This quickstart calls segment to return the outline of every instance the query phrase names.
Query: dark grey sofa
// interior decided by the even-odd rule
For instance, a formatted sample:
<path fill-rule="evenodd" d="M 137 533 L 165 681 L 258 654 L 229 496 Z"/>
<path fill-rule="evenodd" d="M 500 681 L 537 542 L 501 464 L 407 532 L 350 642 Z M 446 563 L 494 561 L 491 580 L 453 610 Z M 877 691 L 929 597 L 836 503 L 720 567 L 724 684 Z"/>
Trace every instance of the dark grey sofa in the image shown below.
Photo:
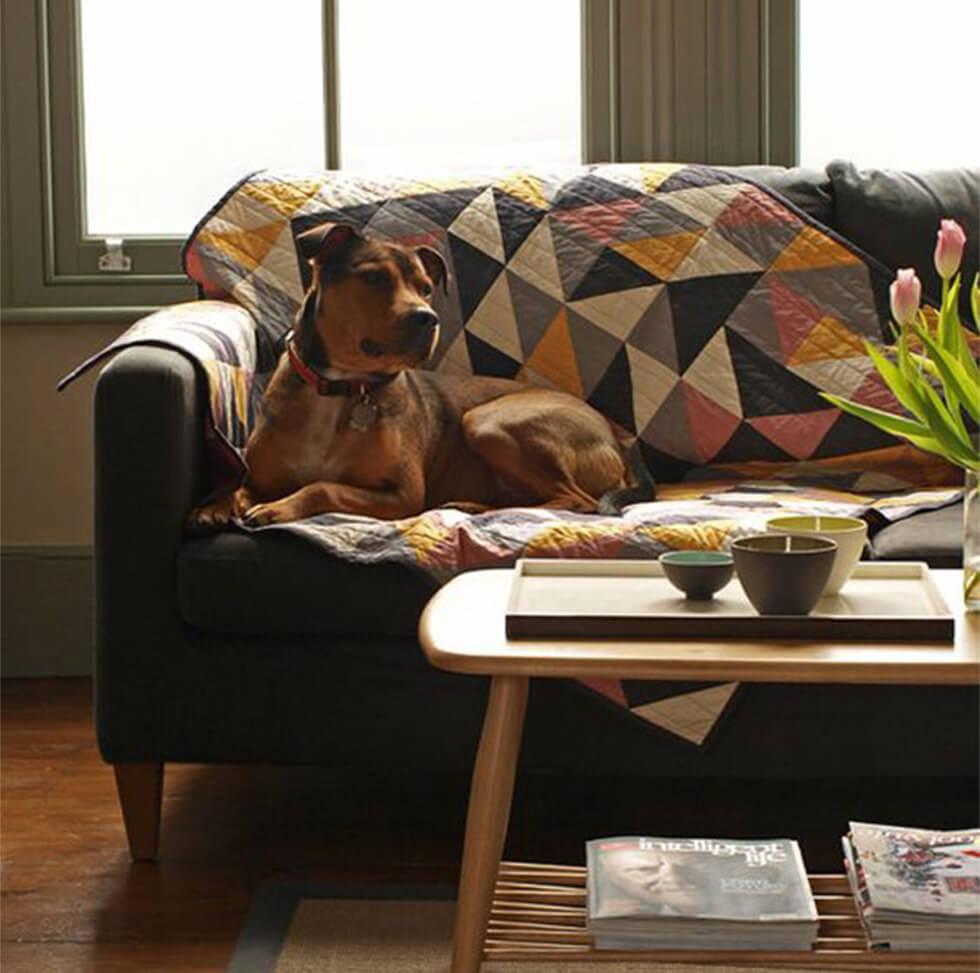
<path fill-rule="evenodd" d="M 292 536 L 226 534 L 187 540 L 182 526 L 202 487 L 205 391 L 190 361 L 167 349 L 144 347 L 121 352 L 101 373 L 96 392 L 96 723 L 101 754 L 115 767 L 133 856 L 155 857 L 162 767 L 166 762 L 233 762 L 465 770 L 472 764 L 487 688 L 481 679 L 448 675 L 428 668 L 415 641 L 418 616 L 432 589 L 428 581 L 397 566 L 362 567 L 331 559 Z M 977 773 L 977 693 L 973 688 L 746 685 L 722 733 L 703 751 L 612 711 L 570 683 L 539 681 L 532 690 L 522 763 L 525 770 L 564 774 L 813 778 L 850 775 L 968 777 Z M 931 244 L 940 216 L 957 217 L 971 235 L 965 270 L 971 275 L 977 264 L 978 174 L 967 170 L 922 176 L 860 172 L 836 162 L 826 172 L 750 167 L 747 175 L 771 186 L 893 267 L 916 265 L 929 293 L 939 291 L 931 265 Z M 889 559 L 924 559 L 939 567 L 959 564 L 963 513 L 956 507 L 917 516 L 881 531 L 873 540 L 872 556 Z"/>

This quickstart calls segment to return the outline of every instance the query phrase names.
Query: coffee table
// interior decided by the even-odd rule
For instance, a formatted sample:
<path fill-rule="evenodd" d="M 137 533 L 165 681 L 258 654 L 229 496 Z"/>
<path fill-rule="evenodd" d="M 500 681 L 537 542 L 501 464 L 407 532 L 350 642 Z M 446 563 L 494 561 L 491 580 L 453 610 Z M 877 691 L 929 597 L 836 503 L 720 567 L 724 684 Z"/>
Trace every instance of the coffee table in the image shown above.
<path fill-rule="evenodd" d="M 821 939 L 812 953 L 724 951 L 618 952 L 594 950 L 584 925 L 584 868 L 502 862 L 530 678 L 614 678 L 799 683 L 853 683 L 931 685 L 977 684 L 980 680 L 980 615 L 962 615 L 961 571 L 936 571 L 936 580 L 950 608 L 958 613 L 955 644 L 753 641 L 613 640 L 507 641 L 504 628 L 512 571 L 492 568 L 461 575 L 444 586 L 430 601 L 420 621 L 420 641 L 430 664 L 454 673 L 493 677 L 481 738 L 472 777 L 454 933 L 452 973 L 478 973 L 483 959 L 690 962 L 849 970 L 976 970 L 978 957 L 972 953 L 893 953 L 867 950 L 845 876 L 810 876 L 821 917 Z"/>

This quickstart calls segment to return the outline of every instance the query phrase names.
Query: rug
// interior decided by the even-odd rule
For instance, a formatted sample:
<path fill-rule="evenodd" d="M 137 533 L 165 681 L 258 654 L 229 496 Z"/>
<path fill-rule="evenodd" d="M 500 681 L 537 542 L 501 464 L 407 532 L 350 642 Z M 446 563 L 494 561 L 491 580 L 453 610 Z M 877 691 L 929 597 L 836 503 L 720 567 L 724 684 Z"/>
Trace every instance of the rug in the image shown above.
<path fill-rule="evenodd" d="M 226 973 L 448 973 L 455 889 L 445 887 L 346 887 L 301 883 L 269 882 L 260 887 Z M 792 973 L 791 970 L 745 966 L 707 967 L 700 964 L 651 964 L 589 963 L 579 961 L 533 963 L 485 962 L 481 973 L 612 973 L 766 973 Z"/>

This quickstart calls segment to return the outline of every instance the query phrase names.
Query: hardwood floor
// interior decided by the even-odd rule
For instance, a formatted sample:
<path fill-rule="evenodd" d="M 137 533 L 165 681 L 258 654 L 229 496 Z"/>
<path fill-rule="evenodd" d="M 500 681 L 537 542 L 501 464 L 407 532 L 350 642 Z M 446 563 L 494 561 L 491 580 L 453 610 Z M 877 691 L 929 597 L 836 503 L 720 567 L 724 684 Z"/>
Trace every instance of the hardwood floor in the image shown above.
<path fill-rule="evenodd" d="M 355 883 L 450 884 L 456 882 L 468 783 L 464 777 L 383 777 L 335 773 L 315 768 L 166 766 L 160 860 L 154 864 L 130 863 L 111 769 L 97 755 L 91 721 L 91 688 L 88 680 L 10 680 L 2 685 L 2 941 L 0 957 L 3 973 L 217 973 L 225 969 L 257 884 L 269 879 Z M 731 835 L 798 835 L 811 869 L 839 869 L 838 834 L 849 816 L 874 820 L 901 807 L 905 822 L 938 827 L 963 826 L 976 819 L 976 790 L 968 781 L 945 788 L 943 808 L 936 808 L 935 786 L 910 780 L 871 789 L 866 782 L 783 783 L 703 782 L 651 782 L 649 794 L 638 793 L 636 782 L 528 781 L 519 777 L 507 851 L 510 858 L 581 862 L 583 838 L 602 833 L 681 833 L 665 830 L 684 819 L 686 834 L 709 833 L 722 805 Z"/>
<path fill-rule="evenodd" d="M 454 883 L 465 804 L 464 780 L 402 782 L 381 801 L 377 780 L 339 780 L 338 775 L 312 768 L 166 767 L 160 859 L 156 864 L 130 864 L 112 771 L 97 754 L 91 722 L 91 689 L 87 680 L 16 680 L 3 683 L 2 846 L 3 865 L 2 964 L 3 973 L 116 973 L 120 971 L 203 973 L 224 970 L 256 886 L 267 878 L 353 882 Z M 448 829 L 432 819 L 432 786 L 444 789 Z"/>

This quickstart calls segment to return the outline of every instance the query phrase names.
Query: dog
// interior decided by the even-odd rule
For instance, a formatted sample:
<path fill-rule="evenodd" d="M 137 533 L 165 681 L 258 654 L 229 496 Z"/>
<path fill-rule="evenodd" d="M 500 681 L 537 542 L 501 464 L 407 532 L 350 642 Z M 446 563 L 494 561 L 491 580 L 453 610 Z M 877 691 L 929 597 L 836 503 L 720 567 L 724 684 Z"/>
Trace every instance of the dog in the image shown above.
<path fill-rule="evenodd" d="M 471 513 L 509 506 L 537 506 L 595 513 L 602 497 L 649 499 L 648 484 L 638 483 L 607 421 L 588 404 L 568 394 L 492 377 L 453 377 L 416 369 L 432 354 L 439 336 L 439 320 L 430 303 L 436 286 L 447 292 L 447 267 L 438 252 L 425 246 L 412 248 L 365 237 L 353 225 L 335 224 L 308 230 L 296 239 L 301 255 L 312 264 L 312 282 L 262 402 L 261 414 L 245 448 L 246 479 L 233 493 L 193 510 L 189 521 L 194 529 L 216 529 L 237 519 L 248 526 L 277 524 L 334 512 L 397 520 L 435 507 L 454 507 Z"/>

